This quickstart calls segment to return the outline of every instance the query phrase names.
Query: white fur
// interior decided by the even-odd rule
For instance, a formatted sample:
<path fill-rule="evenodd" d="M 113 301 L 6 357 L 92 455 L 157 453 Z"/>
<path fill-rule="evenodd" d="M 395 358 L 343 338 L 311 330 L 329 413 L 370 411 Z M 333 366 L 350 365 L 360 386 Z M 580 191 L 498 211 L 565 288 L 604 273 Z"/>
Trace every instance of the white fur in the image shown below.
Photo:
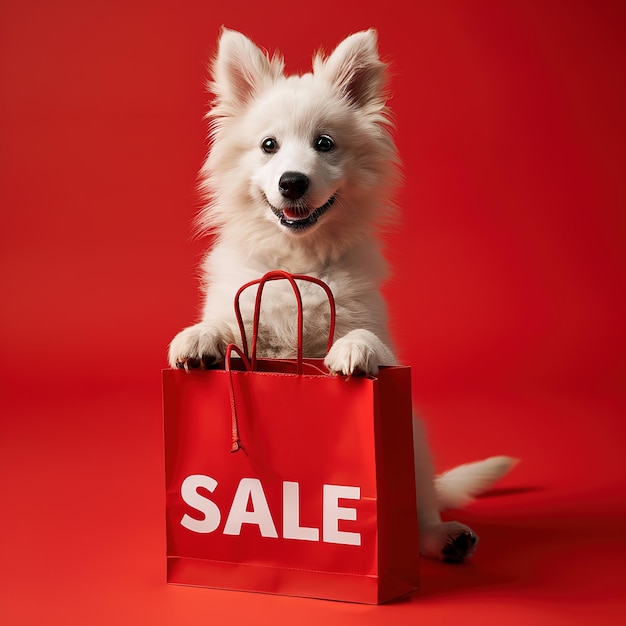
<path fill-rule="evenodd" d="M 326 298 L 318 286 L 301 284 L 305 312 L 304 355 L 324 358 L 328 369 L 339 374 L 377 374 L 379 365 L 396 364 L 387 327 L 386 310 L 379 288 L 388 273 L 377 236 L 394 215 L 390 195 L 397 182 L 397 156 L 385 101 L 385 65 L 378 56 L 376 31 L 364 31 L 345 38 L 328 58 L 319 53 L 313 60 L 313 72 L 299 76 L 284 76 L 281 56 L 270 57 L 242 34 L 224 28 L 213 65 L 210 86 L 215 98 L 209 113 L 211 148 L 201 172 L 201 188 L 208 202 L 197 220 L 200 231 L 212 231 L 217 238 L 202 267 L 205 296 L 201 322 L 178 333 L 170 345 L 169 360 L 171 367 L 198 365 L 201 358 L 221 360 L 226 344 L 240 337 L 233 313 L 233 299 L 239 286 L 277 268 L 323 279 L 333 291 L 337 306 L 336 341 L 326 356 L 326 341 L 329 316 Z M 415 420 L 416 475 L 422 553 L 442 559 L 444 547 L 469 528 L 457 523 L 441 524 L 427 445 L 420 422 Z M 289 286 L 280 282 L 267 284 L 262 307 L 262 327 L 258 347 L 259 356 L 294 358 L 296 349 L 294 297 Z M 480 484 L 462 472 L 445 474 L 438 491 L 441 500 L 459 502 L 476 494 Z M 299 198 L 289 197 L 280 187 L 284 172 L 295 172 L 305 177 L 309 185 Z M 248 290 L 240 301 L 244 319 L 251 320 L 255 291 Z M 493 481 L 507 468 L 488 463 L 483 470 Z M 321 136 L 332 139 L 331 150 L 315 149 Z M 274 141 L 272 151 L 261 149 L 268 138 Z M 332 203 L 315 222 L 314 217 Z"/>
<path fill-rule="evenodd" d="M 496 456 L 481 461 L 460 465 L 437 476 L 435 482 L 435 488 L 439 510 L 456 509 L 461 508 L 469 504 L 479 495 L 485 493 L 502 476 L 510 471 L 518 461 L 506 456 Z"/>

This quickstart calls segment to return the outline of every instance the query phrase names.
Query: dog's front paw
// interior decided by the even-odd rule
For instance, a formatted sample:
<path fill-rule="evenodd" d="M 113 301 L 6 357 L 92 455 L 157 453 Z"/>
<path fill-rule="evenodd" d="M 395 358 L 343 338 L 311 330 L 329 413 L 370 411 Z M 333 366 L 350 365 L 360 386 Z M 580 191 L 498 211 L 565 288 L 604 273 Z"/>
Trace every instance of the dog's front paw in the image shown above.
<path fill-rule="evenodd" d="M 176 368 L 192 369 L 205 368 L 223 360 L 227 344 L 234 342 L 234 337 L 232 332 L 226 324 L 218 325 L 209 325 L 201 323 L 182 330 L 172 341 L 169 347 L 168 361 L 171 367 Z"/>
<path fill-rule="evenodd" d="M 361 374 L 374 375 L 378 373 L 380 365 L 390 365 L 394 360 L 392 353 L 378 337 L 368 330 L 358 329 L 350 332 L 335 342 L 325 359 L 324 363 L 331 373 L 345 375 Z"/>
<path fill-rule="evenodd" d="M 450 563 L 458 563 L 473 555 L 478 545 L 479 538 L 468 526 L 455 521 L 435 524 L 420 528 L 420 553 L 424 556 Z"/>

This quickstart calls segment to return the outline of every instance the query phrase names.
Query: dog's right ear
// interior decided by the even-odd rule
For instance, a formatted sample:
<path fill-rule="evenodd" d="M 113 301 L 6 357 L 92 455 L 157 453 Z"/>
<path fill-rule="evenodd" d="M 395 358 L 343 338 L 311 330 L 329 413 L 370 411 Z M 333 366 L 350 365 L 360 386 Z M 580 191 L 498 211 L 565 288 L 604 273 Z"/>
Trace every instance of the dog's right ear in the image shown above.
<path fill-rule="evenodd" d="M 282 58 L 275 54 L 272 59 L 244 35 L 236 31 L 223 28 L 218 44 L 218 51 L 211 67 L 211 80 L 209 84 L 210 91 L 216 96 L 215 109 L 219 109 L 218 115 L 225 117 L 236 114 L 258 93 L 275 82 L 282 74 L 284 65 Z"/>

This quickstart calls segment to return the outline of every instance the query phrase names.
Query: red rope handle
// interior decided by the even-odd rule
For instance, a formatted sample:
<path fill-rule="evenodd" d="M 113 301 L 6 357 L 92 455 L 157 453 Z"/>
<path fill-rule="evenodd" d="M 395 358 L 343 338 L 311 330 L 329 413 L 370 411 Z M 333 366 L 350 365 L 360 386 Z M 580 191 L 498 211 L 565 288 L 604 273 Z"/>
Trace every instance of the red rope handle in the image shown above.
<path fill-rule="evenodd" d="M 250 363 L 247 357 L 237 345 L 233 344 L 229 344 L 226 349 L 225 354 L 225 368 L 228 378 L 230 403 L 231 407 L 231 452 L 236 452 L 243 448 L 239 434 L 238 423 L 238 419 L 236 406 L 234 385 L 231 366 L 232 352 L 235 351 L 241 358 L 247 370 L 250 370 Z"/>
<path fill-rule="evenodd" d="M 284 279 L 290 283 L 294 292 L 298 309 L 297 366 L 297 374 L 303 374 L 303 307 L 301 294 L 296 281 L 301 280 L 316 284 L 324 290 L 328 298 L 330 309 L 330 320 L 327 353 L 333 345 L 336 322 L 336 312 L 335 299 L 329 286 L 319 279 L 307 275 L 297 274 L 291 274 L 282 270 L 275 270 L 267 273 L 261 278 L 248 282 L 239 289 L 235 297 L 235 313 L 242 340 L 243 351 L 246 357 L 250 357 L 245 329 L 239 304 L 240 295 L 248 288 L 254 285 L 259 285 L 256 296 L 253 323 L 253 334 L 251 350 L 251 361 L 252 369 L 256 369 L 256 353 L 262 294 L 265 284 L 270 281 Z"/>
<path fill-rule="evenodd" d="M 296 281 L 301 280 L 316 284 L 324 290 L 328 298 L 330 309 L 329 333 L 327 351 L 332 347 L 334 337 L 336 321 L 336 310 L 334 297 L 328 285 L 319 279 L 305 275 L 291 274 L 281 270 L 275 270 L 267 273 L 262 277 L 243 285 L 237 292 L 235 298 L 235 314 L 241 335 L 243 350 L 234 344 L 227 345 L 224 359 L 228 380 L 231 411 L 231 452 L 236 452 L 244 448 L 240 438 L 234 386 L 231 364 L 233 350 L 239 355 L 247 371 L 255 371 L 257 362 L 256 355 L 262 294 L 266 282 L 283 279 L 291 284 L 296 300 L 298 311 L 297 324 L 297 353 L 296 370 L 297 374 L 303 374 L 304 366 L 310 367 L 321 373 L 325 373 L 314 365 L 304 363 L 303 356 L 303 306 L 301 293 Z M 252 356 L 250 360 L 247 339 L 239 304 L 240 297 L 244 290 L 254 285 L 259 285 L 256 296 L 253 323 L 253 333 L 251 350 Z"/>

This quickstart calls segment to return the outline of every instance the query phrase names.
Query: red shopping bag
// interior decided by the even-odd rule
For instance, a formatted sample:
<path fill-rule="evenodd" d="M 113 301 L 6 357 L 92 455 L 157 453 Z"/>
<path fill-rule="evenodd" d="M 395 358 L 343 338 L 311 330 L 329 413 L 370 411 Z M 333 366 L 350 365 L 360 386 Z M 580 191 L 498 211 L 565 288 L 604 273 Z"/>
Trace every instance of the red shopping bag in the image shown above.
<path fill-rule="evenodd" d="M 376 378 L 329 376 L 320 360 L 302 359 L 302 308 L 295 277 L 277 271 L 259 279 L 251 355 L 242 331 L 243 351 L 229 347 L 225 370 L 163 370 L 165 437 L 167 546 L 167 580 L 171 583 L 379 604 L 417 589 L 418 542 L 413 461 L 410 368 L 384 366 Z M 255 351 L 261 293 L 265 282 L 286 277 L 293 285 L 299 304 L 299 352 L 295 361 L 256 359 Z M 313 280 L 299 275 L 298 280 Z"/>

